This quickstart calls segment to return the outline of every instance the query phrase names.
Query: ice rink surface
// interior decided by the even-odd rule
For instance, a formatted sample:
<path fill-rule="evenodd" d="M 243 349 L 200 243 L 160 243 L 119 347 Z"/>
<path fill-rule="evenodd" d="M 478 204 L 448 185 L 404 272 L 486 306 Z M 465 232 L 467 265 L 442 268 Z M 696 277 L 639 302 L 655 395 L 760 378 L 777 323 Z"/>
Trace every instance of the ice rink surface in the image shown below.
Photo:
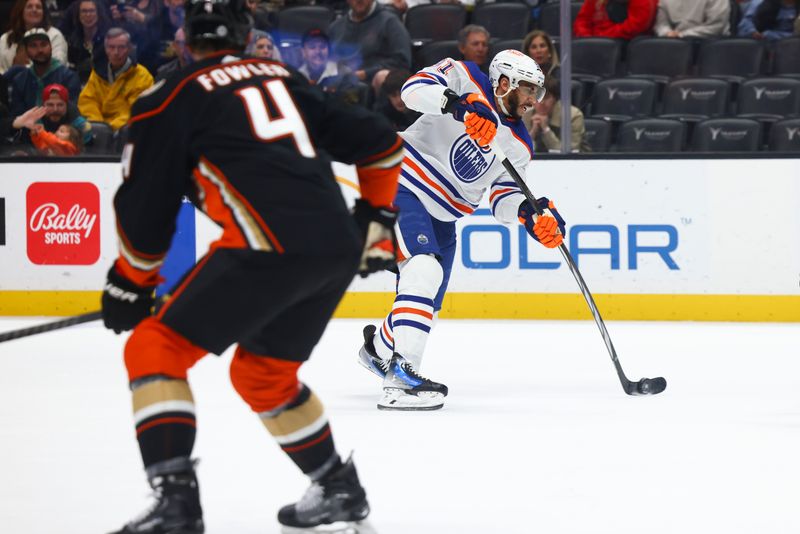
<path fill-rule="evenodd" d="M 428 413 L 389 413 L 376 411 L 380 381 L 355 363 L 364 321 L 335 320 L 300 375 L 325 401 L 341 453 L 352 449 L 372 506 L 371 522 L 378 534 L 611 534 L 797 534 L 800 527 L 800 324 L 664 323 L 611 322 L 607 325 L 630 380 L 664 375 L 668 390 L 656 397 L 627 397 L 622 391 L 594 322 L 490 321 L 441 321 L 430 340 L 422 373 L 451 387 L 445 409 Z M 0 344 L 0 532 L 4 534 L 101 534 L 120 527 L 150 503 L 134 435 L 122 355 L 124 336 L 114 336 L 96 323 Z M 229 385 L 228 355 L 205 358 L 189 374 L 199 414 L 196 453 L 208 534 L 263 534 L 280 532 L 275 516 L 279 507 L 300 497 L 308 484 Z M 1 332 L 41 322 L 46 319 L 0 319 Z"/>

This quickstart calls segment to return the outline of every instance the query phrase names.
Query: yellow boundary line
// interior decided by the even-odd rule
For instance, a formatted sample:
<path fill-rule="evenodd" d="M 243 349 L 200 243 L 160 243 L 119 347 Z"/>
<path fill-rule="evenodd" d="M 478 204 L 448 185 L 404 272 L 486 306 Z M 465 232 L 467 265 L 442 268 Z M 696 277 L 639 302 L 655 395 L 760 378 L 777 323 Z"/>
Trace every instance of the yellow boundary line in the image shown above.
<path fill-rule="evenodd" d="M 593 295 L 605 320 L 668 320 L 770 322 L 800 322 L 800 296 L 736 295 L 668 295 L 601 294 Z M 441 318 L 476 319 L 550 319 L 587 320 L 592 318 L 581 294 L 462 293 L 451 293 L 445 297 Z M 0 291 L 0 315 L 15 316 L 31 315 L 44 316 L 69 316 L 96 310 L 100 307 L 100 292 L 88 291 Z M 394 294 L 383 292 L 358 292 L 347 294 L 334 315 L 341 318 L 380 318 L 390 309 Z"/>

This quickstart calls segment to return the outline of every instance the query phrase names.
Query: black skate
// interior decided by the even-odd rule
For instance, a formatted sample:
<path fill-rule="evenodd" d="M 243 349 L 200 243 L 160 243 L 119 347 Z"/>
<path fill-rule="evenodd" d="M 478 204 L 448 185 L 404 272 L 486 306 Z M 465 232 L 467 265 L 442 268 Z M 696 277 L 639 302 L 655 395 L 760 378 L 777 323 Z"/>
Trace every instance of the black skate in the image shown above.
<path fill-rule="evenodd" d="M 395 353 L 392 358 L 383 385 L 384 395 L 378 403 L 378 409 L 385 410 L 402 410 L 406 411 L 423 410 L 434 410 L 442 408 L 444 400 L 448 393 L 448 388 L 443 384 L 428 379 L 422 376 L 416 371 L 411 363 L 399 354 Z"/>
<path fill-rule="evenodd" d="M 359 351 L 359 363 L 364 367 L 381 378 L 385 378 L 389 365 L 389 361 L 384 360 L 379 357 L 375 348 L 373 341 L 376 330 L 375 325 L 368 325 L 363 329 L 364 343 Z"/>
<path fill-rule="evenodd" d="M 357 473 L 351 456 L 344 465 L 334 472 L 313 483 L 298 503 L 284 506 L 278 513 L 278 521 L 287 528 L 282 529 L 284 533 L 299 532 L 322 525 L 329 525 L 340 522 L 359 522 L 365 519 L 370 512 L 365 492 L 359 481 Z"/>
<path fill-rule="evenodd" d="M 149 482 L 154 491 L 156 502 L 146 511 L 113 534 L 203 534 L 204 530 L 198 485 L 194 470 L 193 462 L 188 458 L 175 458 L 149 467 L 148 472 Z"/>

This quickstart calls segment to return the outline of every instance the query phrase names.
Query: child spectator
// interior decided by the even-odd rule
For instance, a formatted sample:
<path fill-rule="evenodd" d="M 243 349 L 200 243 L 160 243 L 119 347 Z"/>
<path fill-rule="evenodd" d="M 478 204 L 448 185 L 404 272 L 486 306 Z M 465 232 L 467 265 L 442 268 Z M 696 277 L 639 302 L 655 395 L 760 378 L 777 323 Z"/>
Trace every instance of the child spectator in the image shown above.
<path fill-rule="evenodd" d="M 41 124 L 35 124 L 30 134 L 33 144 L 42 155 L 57 156 L 72 156 L 80 154 L 83 149 L 83 144 L 81 134 L 73 127 L 65 124 L 60 126 L 55 133 L 47 132 Z"/>
<path fill-rule="evenodd" d="M 402 87 L 411 75 L 410 71 L 399 69 L 395 69 L 389 71 L 381 87 L 378 104 L 377 103 L 376 110 L 387 118 L 392 124 L 396 131 L 403 131 L 416 121 L 421 115 L 421 114 L 406 107 L 400 95 Z"/>

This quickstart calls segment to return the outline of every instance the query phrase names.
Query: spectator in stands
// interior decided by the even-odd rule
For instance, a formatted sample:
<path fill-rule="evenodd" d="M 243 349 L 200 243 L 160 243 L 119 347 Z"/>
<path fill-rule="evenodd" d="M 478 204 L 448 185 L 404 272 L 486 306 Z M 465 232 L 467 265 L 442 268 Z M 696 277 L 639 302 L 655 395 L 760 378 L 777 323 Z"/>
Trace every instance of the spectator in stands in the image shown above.
<path fill-rule="evenodd" d="M 67 88 L 73 99 L 77 97 L 80 90 L 80 83 L 76 74 L 52 57 L 52 49 L 49 36 L 46 30 L 42 28 L 34 28 L 25 33 L 21 45 L 32 62 L 31 66 L 23 69 L 15 75 L 11 83 L 10 106 L 12 116 L 18 116 L 32 107 L 42 105 L 42 97 L 44 88 L 51 84 L 60 84 Z"/>
<path fill-rule="evenodd" d="M 102 49 L 103 39 L 109 26 L 106 10 L 99 0 L 81 0 L 77 2 L 78 6 L 73 12 L 74 21 L 73 28 L 73 33 L 67 36 L 69 66 L 77 72 L 81 83 L 85 84 L 91 72 L 94 55 Z"/>
<path fill-rule="evenodd" d="M 127 31 L 136 47 L 136 57 L 139 64 L 143 65 L 150 71 L 155 72 L 159 64 L 160 40 L 162 30 L 161 25 L 161 7 L 158 0 L 111 0 L 111 9 L 112 25 L 121 27 Z"/>
<path fill-rule="evenodd" d="M 328 37 L 322 30 L 312 29 L 303 34 L 301 48 L 303 62 L 298 70 L 307 78 L 312 85 L 316 85 L 327 92 L 337 93 L 348 102 L 355 103 L 359 100 L 359 87 L 361 83 L 358 79 L 346 66 L 338 64 L 330 59 L 330 42 Z"/>
<path fill-rule="evenodd" d="M 281 61 L 281 55 L 275 41 L 269 33 L 255 29 L 250 32 L 248 44 L 245 50 L 246 54 L 256 57 Z"/>
<path fill-rule="evenodd" d="M 272 15 L 262 4 L 260 0 L 245 0 L 245 4 L 253 18 L 253 28 L 259 30 L 266 32 L 269 32 L 275 29 L 276 25 Z"/>
<path fill-rule="evenodd" d="M 530 134 L 534 144 L 534 150 L 539 152 L 556 151 L 561 151 L 561 119 L 562 113 L 560 83 L 557 77 L 550 77 L 545 79 L 545 86 L 546 93 L 542 101 L 534 104 L 534 109 L 530 110 L 523 115 L 523 121 Z M 571 105 L 571 152 L 587 152 L 591 150 L 585 135 L 584 114 L 576 107 Z"/>
<path fill-rule="evenodd" d="M 24 48 L 19 46 L 26 32 L 34 28 L 43 28 L 47 33 L 51 44 L 53 57 L 63 64 L 67 64 L 67 54 L 68 48 L 65 38 L 58 29 L 52 26 L 48 9 L 40 0 L 17 0 L 10 13 L 9 20 L 9 30 L 0 37 L 0 73 L 4 73 L 14 65 L 27 66 L 29 61 Z"/>
<path fill-rule="evenodd" d="M 730 34 L 730 0 L 660 0 L 653 32 L 658 36 L 674 38 L 705 38 L 725 36 Z"/>
<path fill-rule="evenodd" d="M 383 6 L 389 7 L 401 15 L 407 12 L 408 10 L 417 5 L 427 4 L 432 3 L 431 0 L 377 0 Z M 440 0 L 436 3 L 459 3 L 459 0 Z"/>
<path fill-rule="evenodd" d="M 346 15 L 337 19 L 330 25 L 328 33 L 330 37 L 334 54 L 338 59 L 346 61 L 360 81 L 371 84 L 377 72 L 394 68 L 411 69 L 411 47 L 409 34 L 403 24 L 397 16 L 382 8 L 373 0 L 347 0 L 349 9 Z M 375 92 L 379 89 L 379 85 L 372 85 Z M 383 81 L 380 76 L 377 81 Z"/>
<path fill-rule="evenodd" d="M 45 114 L 41 119 L 41 123 L 45 130 L 49 132 L 54 133 L 63 125 L 71 126 L 81 133 L 83 144 L 91 143 L 92 137 L 91 125 L 80 113 L 77 107 L 70 100 L 68 91 L 63 85 L 57 84 L 51 84 L 44 88 L 42 97 Z"/>
<path fill-rule="evenodd" d="M 131 56 L 131 41 L 128 32 L 120 28 L 112 28 L 107 32 L 104 43 L 105 54 L 108 60 L 96 60 L 88 82 L 80 95 L 78 103 L 79 110 L 88 120 L 108 123 L 114 131 L 119 130 L 129 119 L 131 107 L 140 94 L 153 84 L 153 78 L 145 67 L 137 63 Z"/>
<path fill-rule="evenodd" d="M 658 0 L 584 0 L 573 26 L 574 37 L 603 37 L 629 39 L 645 34 L 650 30 L 656 15 Z"/>
<path fill-rule="evenodd" d="M 488 67 L 488 58 L 490 34 L 484 27 L 479 25 L 470 24 L 463 27 L 458 34 L 458 47 L 463 60 L 475 62 L 484 72 Z"/>
<path fill-rule="evenodd" d="M 183 28 L 179 28 L 175 33 L 171 46 L 174 57 L 171 61 L 159 67 L 155 80 L 156 82 L 165 79 L 175 72 L 178 71 L 194 61 L 186 45 L 185 36 L 185 32 Z"/>
<path fill-rule="evenodd" d="M 80 154 L 83 150 L 83 144 L 81 135 L 74 127 L 67 125 L 61 125 L 55 133 L 46 131 L 41 124 L 34 124 L 30 132 L 30 136 L 33 144 L 41 155 L 56 156 L 72 156 Z"/>
<path fill-rule="evenodd" d="M 527 34 L 523 41 L 521 51 L 531 57 L 539 65 L 546 77 L 558 77 L 560 73 L 560 65 L 557 51 L 549 34 L 542 30 L 536 30 Z"/>
<path fill-rule="evenodd" d="M 791 36 L 794 30 L 795 21 L 800 13 L 800 0 L 752 0 L 745 11 L 738 27 L 738 35 L 760 39 L 777 40 Z"/>
<path fill-rule="evenodd" d="M 161 34 L 163 39 L 168 39 L 172 38 L 177 30 L 183 28 L 185 17 L 184 0 L 163 0 L 163 6 L 161 18 L 162 24 L 162 32 Z"/>
<path fill-rule="evenodd" d="M 401 90 L 403 85 L 411 75 L 410 71 L 399 69 L 395 69 L 389 71 L 381 87 L 378 102 L 376 106 L 376 111 L 387 117 L 397 131 L 403 131 L 416 121 L 421 115 L 421 114 L 406 107 L 400 95 Z"/>

